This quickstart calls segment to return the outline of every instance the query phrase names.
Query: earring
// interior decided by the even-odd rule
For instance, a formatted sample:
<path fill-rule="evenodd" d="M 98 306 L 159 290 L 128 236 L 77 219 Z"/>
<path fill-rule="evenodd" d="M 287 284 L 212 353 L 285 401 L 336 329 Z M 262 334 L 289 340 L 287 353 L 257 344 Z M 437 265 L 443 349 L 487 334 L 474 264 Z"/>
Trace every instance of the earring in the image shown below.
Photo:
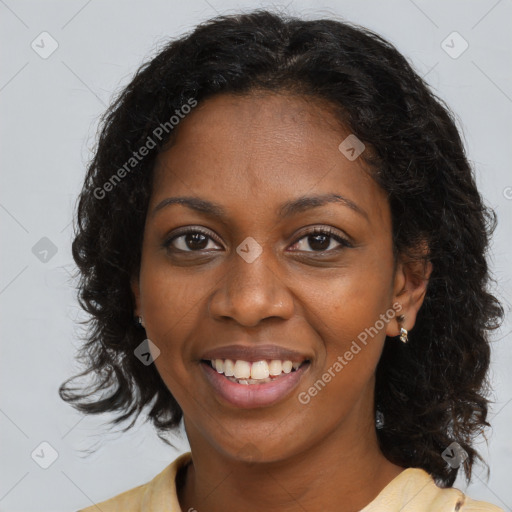
<path fill-rule="evenodd" d="M 384 427 L 384 417 L 383 413 L 379 410 L 377 410 L 376 413 L 375 422 L 376 428 L 380 430 L 381 429 Z"/>
<path fill-rule="evenodd" d="M 141 316 L 137 316 L 137 325 L 140 327 L 145 328 L 144 323 L 143 325 L 143 320 Z"/>
<path fill-rule="evenodd" d="M 400 339 L 403 343 L 407 343 L 408 341 L 408 332 L 405 328 L 401 327 L 400 330 Z"/>

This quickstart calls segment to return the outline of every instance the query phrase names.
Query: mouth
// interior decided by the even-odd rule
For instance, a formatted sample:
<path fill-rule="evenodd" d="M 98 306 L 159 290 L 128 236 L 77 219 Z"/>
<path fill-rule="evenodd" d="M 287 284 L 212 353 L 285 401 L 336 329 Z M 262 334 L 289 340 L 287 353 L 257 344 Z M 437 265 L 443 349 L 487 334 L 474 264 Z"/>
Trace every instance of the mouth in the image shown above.
<path fill-rule="evenodd" d="M 251 362 L 250 361 L 225 359 L 205 360 L 200 361 L 209 366 L 219 374 L 223 376 L 232 382 L 243 385 L 248 385 L 263 384 L 271 382 L 285 375 L 295 372 L 304 365 L 309 364 L 307 359 L 302 362 L 293 362 L 290 360 L 263 360 Z"/>
<path fill-rule="evenodd" d="M 307 359 L 300 361 L 282 360 L 276 359 L 253 361 L 226 359 L 202 359 L 200 366 L 207 381 L 222 401 L 236 407 L 244 409 L 269 406 L 281 401 L 287 397 L 298 385 L 300 380 L 311 365 L 311 361 Z"/>

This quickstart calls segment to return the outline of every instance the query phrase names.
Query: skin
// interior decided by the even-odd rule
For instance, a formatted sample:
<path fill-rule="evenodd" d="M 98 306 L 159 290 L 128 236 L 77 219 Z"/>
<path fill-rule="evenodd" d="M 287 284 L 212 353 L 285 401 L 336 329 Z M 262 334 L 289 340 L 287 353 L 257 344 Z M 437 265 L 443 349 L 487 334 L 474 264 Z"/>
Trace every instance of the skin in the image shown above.
<path fill-rule="evenodd" d="M 425 294 L 431 269 L 393 259 L 391 216 L 386 194 L 371 178 L 362 158 L 349 161 L 337 148 L 350 132 L 339 124 L 326 103 L 287 94 L 253 93 L 242 96 L 218 95 L 197 106 L 179 125 L 174 144 L 157 159 L 144 236 L 140 274 L 132 279 L 137 315 L 142 315 L 148 336 L 162 351 L 155 363 L 162 378 L 182 408 L 193 461 L 185 470 L 183 487 L 177 492 L 182 510 L 267 512 L 344 510 L 348 512 L 363 509 L 403 468 L 390 463 L 379 450 L 375 429 L 374 408 L 375 371 L 386 336 L 398 336 L 400 327 L 395 316 L 306 406 L 298 401 L 297 393 L 306 391 L 348 350 L 358 334 L 374 324 L 396 301 L 402 306 L 403 327 L 411 331 Z M 273 406 L 244 410 L 222 403 L 204 378 L 199 359 L 207 349 L 237 343 L 269 343 L 296 350 L 311 357 L 311 365 L 294 393 Z M 310 208 L 284 219 L 278 216 L 281 203 L 301 197 L 334 192 L 357 204 L 364 215 L 338 202 Z M 156 205 L 171 196 L 194 196 L 220 204 L 227 212 L 223 220 L 173 203 L 154 212 Z M 185 236 L 165 245 L 171 235 L 184 227 L 201 227 L 211 237 L 187 244 Z M 264 252 L 249 264 L 235 250 L 248 237 L 254 237 Z M 314 228 L 329 228 L 352 244 L 344 247 L 333 238 L 318 241 L 305 236 Z"/>

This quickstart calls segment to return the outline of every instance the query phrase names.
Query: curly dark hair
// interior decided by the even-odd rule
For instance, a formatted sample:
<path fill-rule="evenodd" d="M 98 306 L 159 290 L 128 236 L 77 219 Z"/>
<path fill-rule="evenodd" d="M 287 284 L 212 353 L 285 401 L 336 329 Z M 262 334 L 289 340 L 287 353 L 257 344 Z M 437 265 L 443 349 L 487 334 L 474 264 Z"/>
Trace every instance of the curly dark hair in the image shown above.
<path fill-rule="evenodd" d="M 486 259 L 489 240 L 496 225 L 496 216 L 480 196 L 453 114 L 392 44 L 371 31 L 354 24 L 329 19 L 309 20 L 259 10 L 244 14 L 220 16 L 199 25 L 191 33 L 170 42 L 141 67 L 103 116 L 98 140 L 78 203 L 72 252 L 79 271 L 79 303 L 90 316 L 85 341 L 77 357 L 85 363 L 84 371 L 61 384 L 59 395 L 83 413 L 117 412 L 113 425 L 134 417 L 129 430 L 145 407 L 160 437 L 179 425 L 183 413 L 153 365 L 142 366 L 133 351 L 145 338 L 144 330 L 134 325 L 134 302 L 129 279 L 138 272 L 146 211 L 151 191 L 152 172 L 156 156 L 171 142 L 178 127 L 154 142 L 155 148 L 129 172 L 118 172 L 165 122 L 192 98 L 199 103 L 217 93 L 245 94 L 257 90 L 297 94 L 328 103 L 338 117 L 371 150 L 363 154 L 376 182 L 387 192 L 391 209 L 394 252 L 414 260 L 425 257 L 434 265 L 427 291 L 408 345 L 387 339 L 376 372 L 375 407 L 384 413 L 385 424 L 377 433 L 382 452 L 390 461 L 403 467 L 420 467 L 430 473 L 440 486 L 452 486 L 459 468 L 449 468 L 440 454 L 455 440 L 469 455 L 463 466 L 469 482 L 473 463 L 482 457 L 473 449 L 474 438 L 488 427 L 489 384 L 486 376 L 490 360 L 490 331 L 500 326 L 504 308 L 488 288 L 492 280 Z M 74 386 L 70 382 L 85 376 L 93 377 L 94 384 Z M 417 247 L 426 242 L 429 254 L 421 254 Z"/>

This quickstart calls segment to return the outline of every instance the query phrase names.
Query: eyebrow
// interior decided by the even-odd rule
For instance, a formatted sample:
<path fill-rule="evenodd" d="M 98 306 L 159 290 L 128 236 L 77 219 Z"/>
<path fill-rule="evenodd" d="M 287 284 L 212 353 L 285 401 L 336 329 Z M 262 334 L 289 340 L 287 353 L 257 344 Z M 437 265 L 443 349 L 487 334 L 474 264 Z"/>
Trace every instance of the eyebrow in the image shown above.
<path fill-rule="evenodd" d="M 329 193 L 320 195 L 304 196 L 288 201 L 282 204 L 277 211 L 279 217 L 284 219 L 307 210 L 333 203 L 341 204 L 349 208 L 364 217 L 369 221 L 369 217 L 366 211 L 352 201 L 338 194 Z M 180 204 L 205 215 L 218 218 L 225 220 L 227 217 L 227 211 L 219 204 L 193 196 L 183 196 L 181 197 L 170 197 L 163 200 L 156 205 L 151 214 L 152 217 L 159 211 L 168 206 L 174 204 Z"/>

